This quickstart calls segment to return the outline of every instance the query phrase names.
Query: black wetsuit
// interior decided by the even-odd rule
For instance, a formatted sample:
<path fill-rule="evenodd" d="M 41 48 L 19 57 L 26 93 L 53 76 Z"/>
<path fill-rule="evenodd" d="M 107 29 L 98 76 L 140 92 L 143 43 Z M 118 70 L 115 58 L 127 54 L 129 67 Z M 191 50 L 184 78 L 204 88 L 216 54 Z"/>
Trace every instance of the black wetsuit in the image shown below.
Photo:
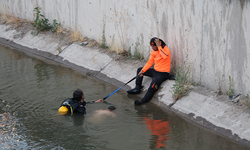
<path fill-rule="evenodd" d="M 68 114 L 72 114 L 70 115 L 78 113 L 79 115 L 79 113 L 81 114 L 85 114 L 86 112 L 85 105 L 90 103 L 94 103 L 96 101 L 87 102 L 83 101 L 82 103 L 79 103 L 79 101 L 77 101 L 73 98 L 69 98 L 65 99 L 62 103 L 60 107 L 62 106 L 66 106 L 67 107 L 69 111 L 68 110 Z"/>
<path fill-rule="evenodd" d="M 85 108 L 86 103 L 84 100 L 82 103 L 78 103 L 80 102 L 73 99 L 75 98 L 67 98 L 69 99 L 65 99 L 62 103 L 61 106 L 65 106 L 67 107 L 69 111 L 68 113 L 71 114 L 80 113 L 85 114 L 86 109 Z"/>

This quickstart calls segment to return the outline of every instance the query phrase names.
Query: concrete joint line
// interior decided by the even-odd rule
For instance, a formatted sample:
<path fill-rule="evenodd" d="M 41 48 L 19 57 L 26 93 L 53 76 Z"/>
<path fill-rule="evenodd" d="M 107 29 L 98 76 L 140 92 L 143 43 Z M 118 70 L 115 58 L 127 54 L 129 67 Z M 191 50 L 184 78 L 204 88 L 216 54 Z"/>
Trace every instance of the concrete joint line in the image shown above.
<path fill-rule="evenodd" d="M 99 71 L 95 74 L 92 76 L 96 76 L 104 70 L 113 60 L 112 58 L 112 60 L 108 62 L 105 66 L 100 69 L 100 71 Z"/>
<path fill-rule="evenodd" d="M 57 54 L 57 56 L 61 54 L 59 53 L 61 53 L 65 50 L 71 45 L 73 44 L 69 44 L 63 49 L 62 50 L 62 51 Z"/>
<path fill-rule="evenodd" d="M 175 101 L 168 106 L 170 108 L 178 101 Z"/>

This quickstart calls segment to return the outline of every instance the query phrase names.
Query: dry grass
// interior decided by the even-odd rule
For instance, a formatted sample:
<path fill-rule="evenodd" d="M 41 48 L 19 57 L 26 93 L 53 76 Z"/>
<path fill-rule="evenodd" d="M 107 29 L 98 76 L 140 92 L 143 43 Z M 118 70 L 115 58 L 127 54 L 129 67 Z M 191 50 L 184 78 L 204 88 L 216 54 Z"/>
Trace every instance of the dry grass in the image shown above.
<path fill-rule="evenodd" d="M 116 47 L 112 45 L 111 47 L 110 45 L 109 51 L 114 52 L 117 54 L 120 54 L 125 56 L 126 55 L 126 51 L 125 50 L 121 48 L 116 46 Z"/>
<path fill-rule="evenodd" d="M 65 29 L 60 25 L 59 26 L 56 30 L 56 34 L 58 34 L 62 33 Z"/>
<path fill-rule="evenodd" d="M 20 19 L 14 16 L 8 15 L 9 14 L 4 14 L 3 13 L 2 18 L 3 23 L 8 24 L 19 24 L 20 23 Z"/>
<path fill-rule="evenodd" d="M 122 50 L 118 52 L 119 55 L 120 53 L 120 55 L 128 57 L 129 54 L 128 53 L 126 50 Z"/>
<path fill-rule="evenodd" d="M 5 13 L 1 15 L 1 21 L 5 24 L 11 24 L 12 25 L 16 28 L 22 24 L 22 23 L 26 23 L 31 21 L 29 21 L 24 19 L 21 19 L 19 18 L 8 14 L 6 10 Z"/>
<path fill-rule="evenodd" d="M 19 24 L 20 23 L 20 19 L 14 16 L 9 16 L 7 20 L 6 21 L 7 24 Z"/>
<path fill-rule="evenodd" d="M 80 43 L 85 41 L 82 36 L 80 32 L 75 29 L 75 30 L 70 32 L 70 40 L 71 42 L 75 42 Z"/>
<path fill-rule="evenodd" d="M 100 46 L 101 44 L 96 41 L 97 40 L 91 39 L 90 39 L 86 37 L 83 38 L 80 32 L 76 29 L 75 29 L 72 31 L 70 31 L 69 27 L 66 29 L 61 26 L 63 25 L 59 25 L 59 27 L 55 30 L 56 35 L 62 34 L 64 30 L 66 32 L 66 36 L 69 36 L 70 42 L 74 42 L 79 43 L 87 41 L 88 42 L 87 46 L 89 47 Z M 5 10 L 4 14 L 0 14 L 0 18 L 2 23 L 7 24 L 13 25 L 15 29 L 22 25 L 22 23 L 28 23 L 32 22 L 30 21 L 16 17 L 11 15 Z M 109 51 L 126 56 L 127 55 L 125 50 L 117 48 L 112 48 L 114 49 L 109 49 Z M 102 46 L 101 48 L 103 48 Z M 105 49 L 107 49 L 106 47 Z"/>
<path fill-rule="evenodd" d="M 98 45 L 98 43 L 93 39 L 89 39 L 88 44 L 87 46 L 92 47 Z"/>
<path fill-rule="evenodd" d="M 1 15 L 2 21 L 4 23 L 6 23 L 8 20 L 9 16 L 5 13 Z"/>

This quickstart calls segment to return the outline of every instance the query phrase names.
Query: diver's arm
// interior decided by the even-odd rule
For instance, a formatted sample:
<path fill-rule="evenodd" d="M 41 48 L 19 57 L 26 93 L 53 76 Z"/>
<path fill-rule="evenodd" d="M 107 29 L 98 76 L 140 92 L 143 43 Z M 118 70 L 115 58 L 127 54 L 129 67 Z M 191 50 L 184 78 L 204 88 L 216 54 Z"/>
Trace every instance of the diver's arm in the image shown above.
<path fill-rule="evenodd" d="M 103 102 L 103 99 L 101 99 L 94 101 L 86 102 L 87 104 L 91 104 L 97 102 Z"/>

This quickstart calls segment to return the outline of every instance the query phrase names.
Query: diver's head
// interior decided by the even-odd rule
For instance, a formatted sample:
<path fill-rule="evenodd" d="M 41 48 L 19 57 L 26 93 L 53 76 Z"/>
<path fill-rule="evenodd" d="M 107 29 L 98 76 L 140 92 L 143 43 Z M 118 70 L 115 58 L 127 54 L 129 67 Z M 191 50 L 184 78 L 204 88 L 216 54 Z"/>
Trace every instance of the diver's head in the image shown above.
<path fill-rule="evenodd" d="M 110 106 L 109 105 L 108 110 L 112 111 L 116 109 L 114 106 Z"/>
<path fill-rule="evenodd" d="M 84 98 L 84 94 L 82 90 L 80 89 L 76 89 L 78 90 L 74 91 L 73 96 L 74 100 L 79 101 L 80 101 Z"/>

